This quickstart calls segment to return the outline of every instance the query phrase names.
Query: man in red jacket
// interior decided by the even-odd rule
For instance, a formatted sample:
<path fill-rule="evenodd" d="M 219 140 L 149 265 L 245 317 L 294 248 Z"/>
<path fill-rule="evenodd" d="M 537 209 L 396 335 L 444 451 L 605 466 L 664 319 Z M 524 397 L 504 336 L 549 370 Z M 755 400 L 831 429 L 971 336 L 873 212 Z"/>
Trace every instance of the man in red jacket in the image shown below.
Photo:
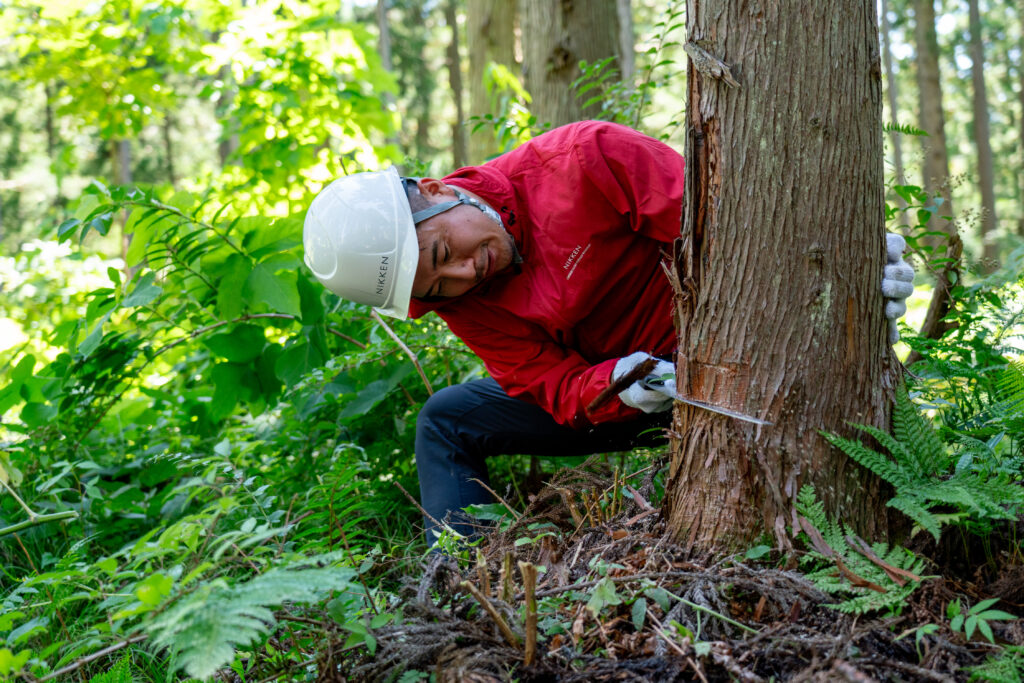
<path fill-rule="evenodd" d="M 684 172 L 683 158 L 665 144 L 618 124 L 582 122 L 555 129 L 482 166 L 462 168 L 442 179 L 400 179 L 394 171 L 345 177 L 326 188 L 311 204 L 304 231 L 307 264 L 325 285 L 340 296 L 370 304 L 391 315 L 419 317 L 434 310 L 483 361 L 492 378 L 445 388 L 426 401 L 417 421 L 416 452 L 422 502 L 428 514 L 428 533 L 465 506 L 493 501 L 479 481 L 487 482 L 486 457 L 502 454 L 572 455 L 632 448 L 655 427 L 667 425 L 672 400 L 637 383 L 590 412 L 587 407 L 611 383 L 651 356 L 660 358 L 653 375 L 672 375 L 676 337 L 671 318 L 672 291 L 661 265 L 680 233 Z M 890 292 L 905 298 L 912 290 L 905 268 L 889 273 Z M 470 528 L 455 519 L 451 526 L 464 534 Z"/>

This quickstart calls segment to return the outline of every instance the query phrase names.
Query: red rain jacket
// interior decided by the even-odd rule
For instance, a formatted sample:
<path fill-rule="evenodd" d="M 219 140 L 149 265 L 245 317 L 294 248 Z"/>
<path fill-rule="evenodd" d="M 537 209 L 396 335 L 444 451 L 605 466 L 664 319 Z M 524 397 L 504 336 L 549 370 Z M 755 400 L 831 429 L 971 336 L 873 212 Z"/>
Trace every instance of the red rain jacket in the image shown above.
<path fill-rule="evenodd" d="M 540 405 L 560 422 L 578 428 L 603 422 L 628 419 L 640 413 L 615 398 L 589 414 L 585 408 L 609 383 L 616 360 L 638 350 L 657 355 L 671 353 L 677 344 L 671 316 L 672 292 L 660 262 L 671 253 L 671 243 L 680 235 L 684 158 L 665 144 L 618 124 L 588 121 L 554 129 L 481 166 L 461 168 L 443 181 L 476 194 L 499 212 L 522 257 L 521 268 L 497 274 L 462 296 L 439 302 L 411 301 L 410 314 L 414 319 L 433 309 L 482 360 L 492 376 L 510 395 Z"/>

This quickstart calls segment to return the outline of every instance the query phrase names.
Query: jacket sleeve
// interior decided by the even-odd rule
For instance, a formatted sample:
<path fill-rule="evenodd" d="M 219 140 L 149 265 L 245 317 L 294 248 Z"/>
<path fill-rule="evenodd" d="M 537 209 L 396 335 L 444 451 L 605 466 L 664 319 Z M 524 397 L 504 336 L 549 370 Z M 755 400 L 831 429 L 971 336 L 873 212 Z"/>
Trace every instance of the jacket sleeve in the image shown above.
<path fill-rule="evenodd" d="M 591 414 L 585 409 L 609 384 L 617 358 L 592 365 L 576 352 L 557 343 L 543 330 L 525 321 L 510 319 L 497 331 L 473 321 L 473 315 L 461 315 L 446 319 L 451 330 L 467 344 L 483 361 L 489 373 L 509 395 L 543 407 L 558 423 L 581 429 L 599 423 L 625 420 L 639 415 L 640 411 L 626 406 L 616 397 L 612 397 Z"/>
<path fill-rule="evenodd" d="M 628 219 L 630 228 L 639 234 L 668 244 L 680 237 L 684 179 L 685 160 L 680 154 L 662 142 L 621 125 L 602 122 L 584 124 L 592 130 L 581 129 L 575 143 L 578 160 L 585 174 L 605 196 L 618 212 Z"/>

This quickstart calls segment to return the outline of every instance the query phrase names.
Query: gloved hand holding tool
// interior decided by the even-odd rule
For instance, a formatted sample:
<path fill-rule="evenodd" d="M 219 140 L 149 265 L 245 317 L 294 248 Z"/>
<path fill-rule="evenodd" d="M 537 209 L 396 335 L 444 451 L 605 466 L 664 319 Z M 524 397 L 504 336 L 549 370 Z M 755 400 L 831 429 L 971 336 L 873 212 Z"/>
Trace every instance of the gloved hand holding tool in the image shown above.
<path fill-rule="evenodd" d="M 760 425 L 770 425 L 771 423 L 736 411 L 678 395 L 675 389 L 675 368 L 671 363 L 654 358 L 649 354 L 642 352 L 636 352 L 620 359 L 616 364 L 612 376 L 613 382 L 625 376 L 641 364 L 654 360 L 653 370 L 631 384 L 618 395 L 624 404 L 648 413 L 663 411 L 669 409 L 675 400 L 723 415 Z"/>
<path fill-rule="evenodd" d="M 885 315 L 889 322 L 889 343 L 894 345 L 899 339 L 899 333 L 896 321 L 906 313 L 906 300 L 913 292 L 914 269 L 901 257 L 906 245 L 903 237 L 894 233 L 888 233 L 886 237 L 887 255 L 887 263 L 883 270 L 882 291 L 883 295 L 887 300 L 885 306 Z"/>

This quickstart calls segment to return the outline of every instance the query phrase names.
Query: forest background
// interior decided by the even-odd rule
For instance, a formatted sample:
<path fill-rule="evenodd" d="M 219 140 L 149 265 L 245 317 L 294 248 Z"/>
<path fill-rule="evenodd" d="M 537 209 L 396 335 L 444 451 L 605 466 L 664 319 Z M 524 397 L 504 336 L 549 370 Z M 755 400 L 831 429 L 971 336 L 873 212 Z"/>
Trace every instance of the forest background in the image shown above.
<path fill-rule="evenodd" d="M 619 0 L 587 3 L 592 16 L 577 25 L 562 25 L 542 0 L 514 2 L 399 0 L 375 3 L 111 1 L 0 4 L 0 480 L 1 678 L 33 680 L 174 680 L 234 673 L 236 680 L 269 680 L 278 672 L 314 681 L 320 644 L 342 633 L 346 648 L 374 652 L 374 630 L 399 619 L 393 585 L 423 554 L 418 512 L 404 491 L 417 494 L 412 442 L 416 412 L 434 389 L 484 375 L 482 364 L 432 315 L 416 322 L 385 319 L 322 291 L 301 263 L 301 218 L 311 198 L 333 177 L 395 164 L 407 175 L 436 175 L 489 158 L 548 128 L 584 117 L 625 122 L 682 150 L 685 55 L 680 3 Z M 1014 0 L 882 0 L 888 228 L 906 233 L 920 275 L 897 354 L 931 358 L 912 396 L 963 470 L 963 436 L 981 440 L 1002 483 L 1021 488 L 1020 403 L 1006 403 L 1006 392 L 1024 391 L 1006 372 L 1020 366 L 1024 213 L 1024 16 Z M 932 501 L 932 516 L 913 519 L 937 537 L 947 531 L 986 538 L 1020 515 L 1019 492 L 982 514 L 968 502 Z M 527 458 L 494 462 L 496 487 L 519 510 L 537 481 Z M 918 336 L 935 288 L 952 262 L 958 263 L 951 324 Z M 623 476 L 660 463 L 656 453 L 604 459 Z M 1019 539 L 1009 545 L 984 543 L 988 561 L 1023 564 Z M 943 246 L 953 225 L 963 243 L 962 260 Z M 326 621 L 311 620 L 298 606 L 309 605 Z M 548 472 L 567 463 L 540 461 Z M 524 545 L 553 532 L 540 529 Z"/>

